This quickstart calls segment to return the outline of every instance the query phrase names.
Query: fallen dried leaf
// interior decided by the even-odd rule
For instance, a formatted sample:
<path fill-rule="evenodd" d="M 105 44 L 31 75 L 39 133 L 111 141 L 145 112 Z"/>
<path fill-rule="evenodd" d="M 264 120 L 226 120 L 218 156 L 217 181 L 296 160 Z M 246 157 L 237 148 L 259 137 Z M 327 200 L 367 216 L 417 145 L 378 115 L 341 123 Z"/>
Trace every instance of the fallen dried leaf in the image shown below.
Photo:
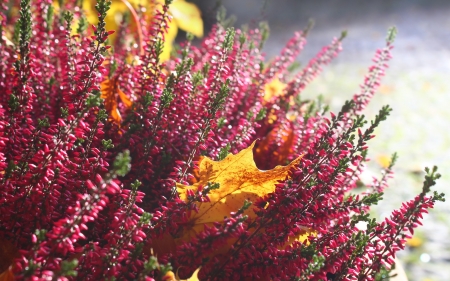
<path fill-rule="evenodd" d="M 198 212 L 192 212 L 188 225 L 192 226 L 192 232 L 186 237 L 188 239 L 194 234 L 202 230 L 205 224 L 217 222 L 223 222 L 225 216 L 229 216 L 230 212 L 236 212 L 243 206 L 245 201 L 255 202 L 260 198 L 275 191 L 275 185 L 279 182 L 289 177 L 289 171 L 297 166 L 300 162 L 301 156 L 296 159 L 286 166 L 277 166 L 273 169 L 265 171 L 260 170 L 257 168 L 253 158 L 253 151 L 255 141 L 252 145 L 235 155 L 230 154 L 223 161 L 214 161 L 206 157 L 201 160 L 199 167 L 199 181 L 189 186 L 177 183 L 177 189 L 181 200 L 187 201 L 187 195 L 186 191 L 189 189 L 197 191 L 200 186 L 205 187 L 209 183 L 219 183 L 221 188 L 212 190 L 208 195 L 210 202 L 205 202 L 197 203 Z M 256 215 L 251 207 L 243 213 L 250 218 L 255 218 Z"/>

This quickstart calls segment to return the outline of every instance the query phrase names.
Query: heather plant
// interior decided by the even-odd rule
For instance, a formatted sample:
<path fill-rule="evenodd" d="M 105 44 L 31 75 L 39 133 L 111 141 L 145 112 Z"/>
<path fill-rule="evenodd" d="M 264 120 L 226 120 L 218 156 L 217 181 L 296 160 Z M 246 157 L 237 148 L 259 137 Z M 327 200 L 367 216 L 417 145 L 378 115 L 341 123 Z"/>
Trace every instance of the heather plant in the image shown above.
<path fill-rule="evenodd" d="M 373 137 L 374 129 L 389 116 L 391 108 L 385 105 L 370 123 L 362 113 L 377 89 L 391 56 L 396 29 L 389 30 L 386 46 L 377 51 L 361 88 L 335 115 L 320 101 L 301 100 L 302 91 L 340 51 L 345 34 L 331 41 L 298 74 L 289 71 L 305 44 L 309 27 L 295 34 L 278 56 L 267 63 L 261 50 L 268 31 L 264 25 L 244 31 L 226 27 L 227 20 L 220 13 L 219 21 L 197 46 L 191 35 L 167 61 L 161 58 L 171 17 L 169 0 L 157 9 L 133 5 L 133 16 L 125 15 L 115 31 L 106 29 L 111 2 L 100 0 L 96 3 L 97 23 L 89 28 L 80 1 L 60 1 L 58 10 L 47 0 L 21 0 L 19 4 L 1 2 L 0 81 L 0 270 L 2 280 L 252 280 L 380 280 L 388 277 L 395 256 L 421 223 L 422 215 L 445 195 L 429 191 L 439 177 L 437 168 L 427 169 L 422 192 L 381 221 L 369 217 L 370 208 L 381 200 L 396 158 L 371 185 L 358 189 L 360 175 L 369 159 L 367 142 Z M 17 16 L 11 10 L 19 8 Z"/>

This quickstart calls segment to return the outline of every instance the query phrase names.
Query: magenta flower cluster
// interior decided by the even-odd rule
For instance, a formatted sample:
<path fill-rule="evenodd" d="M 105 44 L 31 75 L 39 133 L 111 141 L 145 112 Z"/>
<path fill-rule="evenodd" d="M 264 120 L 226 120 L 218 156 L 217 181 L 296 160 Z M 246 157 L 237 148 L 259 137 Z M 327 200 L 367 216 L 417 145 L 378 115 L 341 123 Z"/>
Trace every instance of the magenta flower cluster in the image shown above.
<path fill-rule="evenodd" d="M 443 200 L 443 194 L 428 194 L 438 175 L 435 168 L 427 171 L 422 192 L 379 223 L 368 215 L 371 206 L 380 200 L 392 171 L 392 164 L 375 183 L 357 196 L 354 191 L 367 159 L 367 143 L 373 136 L 374 129 L 389 115 L 390 108 L 385 106 L 369 124 L 361 113 L 378 87 L 391 55 L 394 30 L 390 30 L 386 46 L 378 51 L 359 92 L 337 114 L 329 113 L 323 103 L 301 99 L 302 91 L 340 51 L 344 34 L 325 47 L 296 75 L 288 70 L 304 46 L 309 29 L 296 33 L 277 58 L 266 64 L 261 48 L 268 30 L 259 27 L 248 31 L 229 29 L 218 23 L 198 45 L 190 37 L 167 62 L 158 59 L 164 47 L 164 34 L 170 17 L 166 4 L 149 19 L 143 11 L 138 11 L 141 38 L 134 37 L 136 27 L 125 16 L 113 43 L 107 39 L 112 32 L 105 29 L 105 17 L 111 3 L 99 0 L 97 6 L 99 23 L 89 28 L 77 1 L 66 1 L 59 11 L 54 11 L 51 0 L 21 0 L 18 15 L 14 15 L 5 1 L 0 8 L 0 148 L 0 249 L 7 258 L 1 259 L 0 271 L 9 271 L 18 280 L 170 280 L 169 271 L 176 272 L 184 280 L 200 267 L 199 280 L 377 280 L 391 268 L 396 252 L 402 249 L 425 213 L 439 200 Z M 177 238 L 187 225 L 189 214 L 195 211 L 196 201 L 208 200 L 207 193 L 215 184 L 191 193 L 187 202 L 178 199 L 175 183 L 189 184 L 195 181 L 202 155 L 218 160 L 247 148 L 256 139 L 255 159 L 260 169 L 270 169 L 304 155 L 299 165 L 290 172 L 290 177 L 277 184 L 274 192 L 256 202 L 248 202 L 240 209 L 228 214 L 224 222 L 208 226 L 189 241 L 174 245 L 165 242 L 167 237 Z M 286 85 L 281 94 L 268 99 L 264 88 L 276 78 Z M 242 214 L 246 208 L 253 208 L 258 217 L 252 220 Z M 304 242 L 290 239 L 303 233 L 311 233 Z M 229 245 L 225 252 L 216 253 L 223 245 Z M 362 221 L 367 225 L 363 231 L 357 227 Z"/>

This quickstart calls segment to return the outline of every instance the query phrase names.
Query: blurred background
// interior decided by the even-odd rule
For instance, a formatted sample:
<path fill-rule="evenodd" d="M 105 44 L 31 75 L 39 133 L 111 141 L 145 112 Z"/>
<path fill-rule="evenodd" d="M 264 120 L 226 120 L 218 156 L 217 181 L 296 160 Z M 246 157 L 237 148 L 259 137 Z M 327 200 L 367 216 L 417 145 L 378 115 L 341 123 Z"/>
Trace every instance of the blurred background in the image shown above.
<path fill-rule="evenodd" d="M 388 103 L 393 109 L 391 116 L 378 129 L 376 136 L 369 144 L 369 156 L 373 160 L 365 177 L 378 176 L 381 168 L 392 153 L 397 152 L 399 157 L 395 170 L 395 178 L 390 181 L 390 187 L 386 192 L 382 204 L 376 207 L 374 215 L 379 218 L 387 217 L 392 210 L 400 207 L 402 202 L 413 198 L 421 189 L 425 166 L 437 165 L 442 176 L 434 190 L 446 193 L 450 202 L 450 24 L 450 0 L 382 0 L 374 1 L 340 0 L 319 1 L 307 0 L 192 0 L 202 11 L 206 32 L 215 21 L 217 2 L 225 6 L 229 15 L 236 15 L 236 27 L 246 24 L 255 27 L 261 21 L 268 21 L 271 33 L 264 50 L 268 59 L 278 54 L 294 32 L 306 27 L 309 19 L 313 19 L 316 24 L 308 36 L 308 43 L 298 59 L 303 66 L 325 45 L 344 30 L 348 30 L 348 36 L 343 42 L 343 51 L 304 92 L 304 98 L 314 98 L 322 94 L 335 112 L 357 91 L 369 66 L 376 49 L 384 47 L 388 27 L 396 26 L 399 32 L 394 44 L 393 59 L 380 88 L 365 112 L 372 119 L 381 107 Z M 439 203 L 424 220 L 424 226 L 416 230 L 414 238 L 408 243 L 408 249 L 398 254 L 411 281 L 450 281 L 450 203 Z"/>

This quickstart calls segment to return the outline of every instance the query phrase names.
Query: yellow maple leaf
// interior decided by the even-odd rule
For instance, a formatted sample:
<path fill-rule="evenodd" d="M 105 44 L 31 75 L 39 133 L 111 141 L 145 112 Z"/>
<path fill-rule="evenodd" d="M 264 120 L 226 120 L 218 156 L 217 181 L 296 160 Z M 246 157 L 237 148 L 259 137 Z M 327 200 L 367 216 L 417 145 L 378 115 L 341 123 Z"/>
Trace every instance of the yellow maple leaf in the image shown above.
<path fill-rule="evenodd" d="M 196 269 L 192 275 L 192 276 L 186 279 L 180 279 L 179 276 L 171 271 L 167 272 L 162 278 L 162 280 L 167 281 L 199 281 L 198 274 L 199 270 L 200 272 L 201 267 L 200 267 Z"/>
<path fill-rule="evenodd" d="M 236 212 L 244 205 L 245 200 L 254 202 L 268 194 L 275 192 L 275 185 L 279 182 L 289 177 L 289 171 L 300 163 L 301 156 L 296 159 L 286 166 L 277 166 L 273 169 L 265 171 L 260 170 L 257 168 L 253 158 L 253 151 L 255 141 L 252 145 L 235 155 L 230 154 L 223 161 L 214 161 L 205 156 L 199 164 L 199 181 L 189 186 L 177 183 L 177 190 L 181 200 L 187 201 L 187 190 L 190 189 L 196 191 L 201 186 L 207 186 L 208 183 L 216 183 L 221 184 L 219 188 L 210 191 L 208 195 L 210 202 L 205 202 L 197 203 L 198 208 L 198 212 L 192 212 L 188 224 L 193 227 L 188 231 L 195 231 L 184 235 L 184 240 L 189 239 L 195 233 L 203 229 L 204 224 L 224 221 L 224 217 L 229 216 L 230 212 Z M 243 213 L 251 218 L 257 217 L 251 207 Z"/>
<path fill-rule="evenodd" d="M 164 46 L 162 54 L 160 56 L 160 61 L 165 61 L 169 59 L 173 44 L 179 29 L 189 32 L 198 37 L 203 37 L 203 21 L 201 17 L 201 13 L 197 6 L 184 0 L 174 0 L 169 6 L 168 14 L 171 16 L 172 20 L 168 22 L 167 30 L 164 35 Z M 118 30 L 119 26 L 125 12 L 130 11 L 133 16 L 133 20 L 131 26 L 132 33 L 140 34 L 139 30 L 140 26 L 138 19 L 134 17 L 140 6 L 144 7 L 147 14 L 147 18 L 151 20 L 155 10 L 161 10 L 165 0 L 112 0 L 112 4 L 105 19 L 107 30 Z M 95 7 L 96 1 L 92 0 L 83 1 L 83 9 L 86 13 L 89 24 L 97 24 L 98 20 L 98 15 Z M 115 33 L 109 36 L 110 40 L 114 41 L 118 33 Z"/>
<path fill-rule="evenodd" d="M 173 19 L 178 27 L 183 30 L 191 33 L 197 37 L 203 37 L 203 22 L 201 16 L 201 12 L 195 4 L 187 2 L 183 0 L 175 0 L 169 7 L 169 11 L 173 18 Z"/>
<path fill-rule="evenodd" d="M 181 200 L 188 201 L 188 190 L 198 191 L 199 187 L 204 187 L 211 183 L 217 183 L 221 186 L 208 192 L 209 202 L 197 202 L 198 212 L 192 211 L 181 233 L 177 233 L 176 238 L 168 233 L 160 237 L 154 237 L 148 247 L 158 255 L 173 253 L 178 245 L 190 241 L 207 226 L 211 226 L 215 223 L 223 223 L 225 217 L 229 217 L 231 212 L 236 212 L 244 205 L 245 200 L 254 202 L 267 195 L 274 192 L 277 183 L 290 177 L 290 171 L 300 164 L 302 155 L 286 166 L 277 166 L 273 169 L 264 171 L 257 168 L 253 156 L 255 141 L 247 148 L 234 155 L 231 154 L 221 161 L 214 161 L 207 157 L 203 157 L 199 164 L 197 181 L 191 185 L 175 184 Z M 311 235 L 315 235 L 314 231 L 308 228 L 301 228 L 288 239 L 280 249 L 284 249 L 296 241 L 303 242 Z M 226 244 L 210 253 L 208 257 L 227 253 L 236 239 L 230 238 Z M 253 220 L 257 216 L 251 207 L 243 213 Z M 195 273 L 192 278 L 196 277 Z M 264 227 L 261 231 L 265 231 Z"/>

